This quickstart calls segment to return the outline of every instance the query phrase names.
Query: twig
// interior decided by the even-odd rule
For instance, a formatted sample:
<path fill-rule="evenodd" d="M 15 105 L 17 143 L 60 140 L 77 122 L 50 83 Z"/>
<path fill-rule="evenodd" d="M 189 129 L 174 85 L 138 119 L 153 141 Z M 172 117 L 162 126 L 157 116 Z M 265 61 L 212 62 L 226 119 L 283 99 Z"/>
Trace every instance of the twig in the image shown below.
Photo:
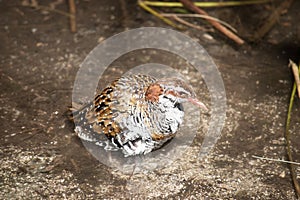
<path fill-rule="evenodd" d="M 183 29 L 182 28 L 174 23 L 170 20 L 164 17 L 160 14 L 145 4 L 144 1 L 140 0 L 138 0 L 138 5 L 142 7 L 144 9 L 152 14 L 162 20 L 166 23 L 169 24 L 169 25 L 179 29 Z"/>
<path fill-rule="evenodd" d="M 37 134 L 41 131 L 43 130 L 38 128 L 35 130 L 37 131 L 28 136 L 24 138 L 23 137 L 21 141 L 18 142 L 20 143 L 30 139 L 35 136 L 37 135 L 35 134 Z"/>
<path fill-rule="evenodd" d="M 211 19 L 207 19 L 207 21 L 213 25 L 214 27 L 220 31 L 229 38 L 236 42 L 238 44 L 244 44 L 244 41 L 239 37 L 222 25 L 218 22 Z M 193 11 L 199 14 L 209 16 L 205 11 L 197 7 L 194 3 L 189 0 L 180 0 L 184 6 L 188 8 L 188 9 Z"/>
<path fill-rule="evenodd" d="M 122 21 L 123 21 L 122 25 L 126 30 L 129 26 L 129 22 L 128 24 L 129 20 L 129 16 L 127 8 L 126 9 L 127 2 L 124 2 L 127 0 L 119 0 L 122 13 Z"/>
<path fill-rule="evenodd" d="M 38 4 L 36 1 L 32 1 L 31 4 L 23 4 L 23 6 L 26 6 L 34 8 L 40 10 L 44 10 L 53 12 L 66 16 L 70 18 L 70 28 L 72 32 L 76 32 L 76 25 L 75 16 L 76 12 L 74 0 L 69 0 L 70 12 L 70 13 L 65 12 L 60 10 L 55 9 L 53 5 L 50 5 L 53 7 L 50 7 L 39 5 Z"/>
<path fill-rule="evenodd" d="M 237 32 L 237 30 L 227 23 L 223 21 L 213 17 L 205 15 L 197 14 L 184 14 L 168 13 L 162 13 L 162 16 L 168 17 L 172 17 L 176 16 L 177 17 L 193 17 L 198 18 L 209 19 L 214 20 L 227 27 L 234 32 Z"/>
<path fill-rule="evenodd" d="M 254 34 L 253 40 L 256 41 L 264 37 L 271 29 L 277 21 L 278 21 L 279 17 L 283 11 L 288 9 L 292 3 L 294 1 L 292 0 L 285 0 L 284 2 L 283 0 L 279 7 L 274 10 L 272 14 L 268 17 L 266 21 Z"/>
<path fill-rule="evenodd" d="M 247 1 L 237 1 L 219 2 L 194 2 L 195 5 L 201 7 L 219 7 L 232 6 L 236 6 L 249 5 L 267 3 L 273 1 L 271 0 L 249 0 Z M 150 6 L 165 7 L 183 7 L 183 4 L 179 2 L 170 2 L 152 1 L 143 1 L 146 5 Z"/>
<path fill-rule="evenodd" d="M 5 138 L 12 137 L 13 137 L 19 134 L 27 133 L 35 131 L 40 130 L 40 128 L 34 128 L 30 129 L 27 129 L 17 132 L 9 134 L 11 135 L 6 135 Z"/>
<path fill-rule="evenodd" d="M 54 0 L 56 1 L 52 1 L 49 5 L 50 8 L 55 9 L 55 7 L 64 3 L 65 3 L 65 0 Z"/>
<path fill-rule="evenodd" d="M 295 83 L 297 88 L 298 94 L 299 99 L 300 97 L 300 83 L 299 74 L 299 70 L 296 64 L 291 60 L 289 60 L 289 67 L 293 68 L 292 69 L 293 75 L 294 75 Z"/>
<path fill-rule="evenodd" d="M 76 32 L 76 9 L 74 0 L 69 0 L 69 4 L 70 18 L 70 26 L 71 32 L 74 32 L 72 33 Z"/>
<path fill-rule="evenodd" d="M 289 132 L 290 127 L 291 115 L 294 99 L 296 91 L 296 84 L 294 81 L 293 89 L 290 98 L 289 106 L 288 111 L 286 123 L 285 133 L 286 145 L 288 160 L 292 162 L 293 160 L 291 149 L 290 138 L 290 130 Z M 296 193 L 298 198 L 300 198 L 300 186 L 297 180 L 297 176 L 296 171 L 294 164 L 290 164 L 290 168 L 292 180 L 295 188 Z"/>
<path fill-rule="evenodd" d="M 176 15 L 170 15 L 168 16 L 172 17 L 177 21 L 187 26 L 194 28 L 198 30 L 203 31 L 205 30 L 205 28 L 198 26 L 188 22 L 188 21 L 185 20 L 181 18 Z"/>
<path fill-rule="evenodd" d="M 252 155 L 253 158 L 257 158 L 258 159 L 272 161 L 286 163 L 291 164 L 300 165 L 300 163 L 289 161 L 277 159 L 267 158 L 258 156 Z"/>

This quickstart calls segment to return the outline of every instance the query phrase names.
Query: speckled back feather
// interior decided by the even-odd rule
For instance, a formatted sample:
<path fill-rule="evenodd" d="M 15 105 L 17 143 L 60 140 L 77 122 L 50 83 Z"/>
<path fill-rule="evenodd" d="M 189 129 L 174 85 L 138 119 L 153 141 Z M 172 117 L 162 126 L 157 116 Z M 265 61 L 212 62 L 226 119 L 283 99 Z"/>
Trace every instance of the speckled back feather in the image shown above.
<path fill-rule="evenodd" d="M 131 75 L 122 77 L 114 81 L 109 85 L 99 94 L 95 98 L 93 102 L 85 106 L 80 110 L 76 112 L 78 113 L 74 116 L 74 120 L 78 127 L 82 127 L 80 132 L 85 135 L 92 134 L 95 132 L 99 134 L 103 133 L 119 147 L 123 146 L 117 141 L 119 140 L 114 140 L 115 137 L 125 131 L 126 127 L 124 127 L 123 122 L 124 119 L 128 118 L 129 115 L 136 114 L 137 112 L 141 112 L 146 109 L 145 98 L 145 94 L 148 87 L 156 81 L 156 79 L 150 76 L 144 75 Z M 82 135 L 79 137 L 87 137 Z M 141 120 L 140 118 L 135 120 Z"/>

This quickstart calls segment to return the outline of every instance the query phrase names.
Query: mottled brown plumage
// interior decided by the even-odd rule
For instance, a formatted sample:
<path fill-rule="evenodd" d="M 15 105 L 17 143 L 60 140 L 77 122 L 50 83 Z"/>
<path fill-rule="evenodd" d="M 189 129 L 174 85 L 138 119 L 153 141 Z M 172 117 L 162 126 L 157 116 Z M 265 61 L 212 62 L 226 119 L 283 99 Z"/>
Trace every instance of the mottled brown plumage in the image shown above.
<path fill-rule="evenodd" d="M 131 75 L 119 78 L 104 89 L 101 93 L 96 95 L 94 101 L 85 106 L 81 110 L 74 112 L 74 120 L 76 124 L 76 132 L 81 139 L 97 141 L 91 137 L 96 134 L 105 134 L 110 141 L 117 147 L 121 149 L 126 156 L 149 153 L 151 151 L 161 147 L 167 141 L 174 137 L 180 125 L 183 121 L 184 112 L 181 103 L 189 101 L 200 106 L 206 107 L 196 99 L 195 95 L 190 86 L 178 78 L 159 80 L 147 75 Z"/>

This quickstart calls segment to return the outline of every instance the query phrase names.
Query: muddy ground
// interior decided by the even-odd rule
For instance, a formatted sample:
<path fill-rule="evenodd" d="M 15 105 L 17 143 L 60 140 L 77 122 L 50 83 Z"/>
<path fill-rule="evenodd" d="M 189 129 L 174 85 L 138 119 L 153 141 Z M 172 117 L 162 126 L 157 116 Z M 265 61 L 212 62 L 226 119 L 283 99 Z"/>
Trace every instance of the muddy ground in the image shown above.
<path fill-rule="evenodd" d="M 283 135 L 287 109 L 293 78 L 287 65 L 289 57 L 298 63 L 300 51 L 299 1 L 295 1 L 289 9 L 283 13 L 278 22 L 266 37 L 255 43 L 248 42 L 251 35 L 274 9 L 274 4 L 230 8 L 208 9 L 211 14 L 228 22 L 236 28 L 247 43 L 241 47 L 236 45 L 217 32 L 203 32 L 196 30 L 185 30 L 184 33 L 197 40 L 208 52 L 218 66 L 224 82 L 227 98 L 227 118 L 220 138 L 211 153 L 203 160 L 198 160 L 198 155 L 203 137 L 199 132 L 186 152 L 170 165 L 156 170 L 150 170 L 129 175 L 101 163 L 88 152 L 73 132 L 74 125 L 69 121 L 66 112 L 71 105 L 73 84 L 80 65 L 88 54 L 100 41 L 125 30 L 147 26 L 170 27 L 137 6 L 136 1 L 129 1 L 124 4 L 120 1 L 97 0 L 76 1 L 77 13 L 77 33 L 70 33 L 68 18 L 63 15 L 43 9 L 39 10 L 25 6 L 23 1 L 1 0 L 0 5 L 0 81 L 0 115 L 1 119 L 0 128 L 0 199 L 9 199 L 159 199 L 296 199 L 288 165 L 282 163 L 259 160 L 251 156 L 255 155 L 277 159 L 286 159 L 285 142 Z M 293 154 L 296 161 L 300 162 L 299 107 L 299 100 L 296 99 L 291 125 L 293 145 Z M 126 66 L 140 62 L 138 57 L 123 60 Z M 56 9 L 67 11 L 69 6 L 64 2 L 56 5 Z M 49 6 L 51 1 L 38 1 L 40 5 Z M 189 74 L 191 82 L 197 82 L 192 73 Z M 112 68 L 123 65 L 120 60 Z M 166 64 L 174 65 L 174 61 L 169 59 Z M 108 74 L 105 81 L 109 82 L 112 74 Z M 160 60 L 160 54 L 156 54 L 153 58 Z M 198 22 L 201 26 L 208 27 L 207 24 Z M 207 115 L 201 123 L 207 123 Z"/>

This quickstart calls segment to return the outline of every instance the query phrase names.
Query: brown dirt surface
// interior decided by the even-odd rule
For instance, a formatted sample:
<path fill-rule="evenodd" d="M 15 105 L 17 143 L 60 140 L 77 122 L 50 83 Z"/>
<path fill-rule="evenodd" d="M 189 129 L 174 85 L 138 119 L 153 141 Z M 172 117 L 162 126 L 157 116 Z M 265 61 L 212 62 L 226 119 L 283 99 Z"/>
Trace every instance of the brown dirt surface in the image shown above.
<path fill-rule="evenodd" d="M 85 0 L 76 2 L 77 14 L 77 33 L 71 33 L 69 29 L 69 21 L 67 17 L 56 12 L 28 7 L 25 0 L 14 1 L 0 0 L 0 119 L 0 199 L 273 199 L 296 199 L 288 164 L 261 160 L 251 157 L 254 155 L 278 159 L 286 159 L 284 132 L 287 109 L 293 81 L 291 70 L 287 67 L 289 58 L 299 63 L 300 53 L 300 33 L 299 18 L 300 1 L 295 1 L 289 9 L 281 15 L 277 23 L 261 41 L 254 43 L 248 41 L 251 35 L 264 21 L 278 3 L 253 6 L 205 9 L 212 15 L 228 22 L 235 27 L 247 43 L 241 47 L 234 44 L 218 32 L 205 32 L 189 29 L 182 32 L 196 40 L 205 48 L 216 63 L 223 79 L 227 97 L 227 118 L 220 138 L 211 153 L 203 161 L 197 158 L 203 137 L 198 133 L 192 144 L 185 153 L 170 165 L 157 170 L 127 175 L 103 164 L 93 157 L 84 147 L 73 131 L 74 125 L 69 120 L 67 111 L 71 105 L 74 80 L 81 63 L 93 48 L 102 40 L 128 29 L 150 26 L 171 28 L 139 7 L 136 1 Z M 126 71 L 128 66 L 143 62 L 151 57 L 174 66 L 178 62 L 166 56 L 145 51 L 140 58 L 130 54 L 114 62 L 104 77 L 106 83 Z M 300 162 L 299 99 L 296 98 L 292 115 L 291 132 L 293 156 L 296 162 Z M 68 1 L 56 1 L 55 9 L 68 12 Z M 36 1 L 41 5 L 49 7 L 52 1 Z M 190 73 L 190 82 L 197 84 L 196 76 Z M 201 26 L 209 27 L 207 23 L 196 19 Z M 207 122 L 208 116 L 203 116 L 203 122 Z M 300 172 L 298 167 L 298 181 Z"/>

